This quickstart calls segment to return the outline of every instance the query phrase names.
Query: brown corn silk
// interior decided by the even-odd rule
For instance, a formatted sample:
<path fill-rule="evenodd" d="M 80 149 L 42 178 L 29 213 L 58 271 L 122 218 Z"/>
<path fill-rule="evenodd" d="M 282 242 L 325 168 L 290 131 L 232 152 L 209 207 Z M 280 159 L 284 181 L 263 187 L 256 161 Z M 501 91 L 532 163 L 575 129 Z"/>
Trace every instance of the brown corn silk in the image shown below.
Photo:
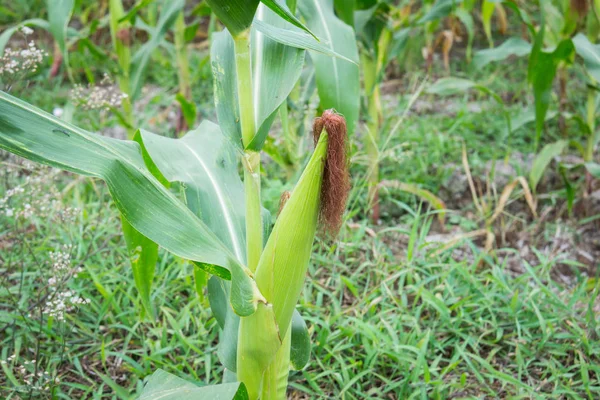
<path fill-rule="evenodd" d="M 321 191 L 321 203 L 319 217 L 319 222 L 322 232 L 330 238 L 334 238 L 340 230 L 343 220 L 343 215 L 350 189 L 349 163 L 347 156 L 348 151 L 346 123 L 344 117 L 332 110 L 326 110 L 321 117 L 315 119 L 313 127 L 314 143 L 317 143 L 324 128 L 329 137 Z"/>

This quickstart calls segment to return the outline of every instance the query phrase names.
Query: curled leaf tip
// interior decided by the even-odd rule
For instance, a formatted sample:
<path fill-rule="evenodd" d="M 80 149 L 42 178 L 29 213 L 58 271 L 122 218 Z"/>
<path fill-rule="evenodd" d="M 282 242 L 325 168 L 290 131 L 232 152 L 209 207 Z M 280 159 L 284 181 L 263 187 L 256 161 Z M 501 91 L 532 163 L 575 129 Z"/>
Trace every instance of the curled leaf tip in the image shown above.
<path fill-rule="evenodd" d="M 326 110 L 321 117 L 315 119 L 313 127 L 314 142 L 317 143 L 324 129 L 328 135 L 327 155 L 325 162 L 321 192 L 321 202 L 319 216 L 319 221 L 322 232 L 331 238 L 335 238 L 343 222 L 343 216 L 350 188 L 349 164 L 347 155 L 348 151 L 346 122 L 343 116 L 332 110 Z"/>

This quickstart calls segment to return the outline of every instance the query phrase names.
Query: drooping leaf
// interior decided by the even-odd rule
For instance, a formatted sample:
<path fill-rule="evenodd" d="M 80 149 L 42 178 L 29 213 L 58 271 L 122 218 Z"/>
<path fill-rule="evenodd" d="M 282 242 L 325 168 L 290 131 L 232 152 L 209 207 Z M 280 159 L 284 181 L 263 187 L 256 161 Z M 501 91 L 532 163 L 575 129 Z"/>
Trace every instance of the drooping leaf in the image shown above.
<path fill-rule="evenodd" d="M 250 27 L 254 18 L 258 6 L 260 2 L 259 0 L 206 0 L 213 11 L 233 36 L 236 36 Z"/>
<path fill-rule="evenodd" d="M 320 108 L 325 109 L 333 108 L 345 117 L 349 134 L 353 133 L 358 119 L 360 93 L 359 70 L 357 65 L 340 59 L 336 57 L 331 57 L 312 52 L 311 57 L 315 66 L 317 85 L 320 101 Z M 330 46 L 331 50 L 357 63 L 358 59 L 358 53 L 354 30 L 335 16 L 333 9 L 333 0 L 301 0 L 298 4 L 299 10 L 307 22 L 308 27 L 319 37 Z"/>
<path fill-rule="evenodd" d="M 48 0 L 47 3 L 49 28 L 63 56 L 64 63 L 67 68 L 69 68 L 67 43 L 66 45 L 68 24 L 72 14 L 74 5 L 74 0 Z"/>
<path fill-rule="evenodd" d="M 141 129 L 141 142 L 159 171 L 172 184 L 177 182 L 183 185 L 187 207 L 201 220 L 205 223 L 234 254 L 240 263 L 245 263 L 245 214 L 243 185 L 237 170 L 238 162 L 234 147 L 222 134 L 219 126 L 205 119 L 198 128 L 179 139 L 167 138 Z"/>
<path fill-rule="evenodd" d="M 123 232 L 129 253 L 130 261 L 133 273 L 135 284 L 141 299 L 142 304 L 147 314 L 153 319 L 154 317 L 154 310 L 150 299 L 151 289 L 158 257 L 158 245 L 154 242 L 143 235 L 134 228 L 123 218 L 121 218 Z"/>
<path fill-rule="evenodd" d="M 522 57 L 531 53 L 532 46 L 530 43 L 520 38 L 510 38 L 496 48 L 477 51 L 473 59 L 473 67 L 476 69 L 480 69 L 492 62 L 502 61 L 511 56 Z"/>
<path fill-rule="evenodd" d="M 163 2 L 163 7 L 156 27 L 153 27 L 150 33 L 150 39 L 136 51 L 131 61 L 130 72 L 131 97 L 133 101 L 138 98 L 141 92 L 147 67 L 150 60 L 150 56 L 159 45 L 175 22 L 179 13 L 185 4 L 185 0 L 169 0 Z"/>
<path fill-rule="evenodd" d="M 590 42 L 586 35 L 579 33 L 572 40 L 578 55 L 584 60 L 584 64 L 589 74 L 598 82 L 600 82 L 600 45 L 595 45 Z"/>
<path fill-rule="evenodd" d="M 49 114 L 3 92 L 0 92 L 0 148 L 30 160 L 70 171 L 78 174 L 100 178 L 105 181 L 123 218 L 143 235 L 179 257 L 198 262 L 209 272 L 227 279 L 233 278 L 232 305 L 240 315 L 250 315 L 256 308 L 257 292 L 253 282 L 235 256 L 221 240 L 190 210 L 161 184 L 146 167 L 139 145 L 135 142 L 117 140 L 92 134 L 56 118 Z"/>
<path fill-rule="evenodd" d="M 149 379 L 138 400 L 199 400 L 203 399 L 218 400 L 248 400 L 248 395 L 244 384 L 239 382 L 208 386 L 198 386 L 169 373 L 159 368 Z"/>
<path fill-rule="evenodd" d="M 533 162 L 529 178 L 529 185 L 534 192 L 536 188 L 550 162 L 557 156 L 562 153 L 568 144 L 567 140 L 560 140 L 556 142 L 546 145 L 535 158 Z"/>

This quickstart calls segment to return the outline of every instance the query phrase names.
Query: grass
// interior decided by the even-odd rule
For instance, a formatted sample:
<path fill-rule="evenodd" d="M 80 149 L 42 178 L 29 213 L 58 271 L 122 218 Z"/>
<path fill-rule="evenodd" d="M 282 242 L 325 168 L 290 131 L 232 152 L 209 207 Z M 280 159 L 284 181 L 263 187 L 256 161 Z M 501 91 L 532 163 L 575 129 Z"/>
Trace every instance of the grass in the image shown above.
<path fill-rule="evenodd" d="M 507 226 L 516 221 L 531 240 L 528 257 L 521 257 L 515 240 L 487 255 L 478 240 L 466 240 L 440 253 L 434 235 L 477 228 L 479 222 L 466 185 L 461 192 L 468 201 L 452 203 L 446 233 L 436 226 L 435 215 L 414 196 L 392 192 L 382 196 L 382 225 L 373 228 L 366 218 L 365 156 L 359 138 L 353 137 L 353 191 L 348 223 L 336 243 L 318 241 L 299 307 L 308 324 L 314 342 L 310 364 L 303 370 L 290 373 L 290 399 L 498 399 L 591 399 L 600 397 L 598 329 L 596 324 L 600 286 L 594 261 L 587 266 L 571 254 L 554 254 L 545 247 L 555 239 L 559 226 L 577 227 L 577 218 L 539 223 L 518 208 L 518 195 L 504 214 Z M 116 213 L 103 183 L 63 173 L 53 175 L 10 157 L 2 160 L 0 198 L 21 184 L 25 191 L 12 197 L 9 204 L 17 212 L 29 204 L 36 212 L 23 220 L 0 213 L 0 393 L 2 399 L 134 399 L 140 392 L 145 378 L 159 367 L 200 384 L 220 383 L 223 371 L 217 356 L 218 329 L 205 297 L 197 295 L 190 264 L 162 252 L 151 297 L 159 315 L 155 322 L 142 315 Z M 461 148 L 465 143 L 474 175 L 483 180 L 487 163 L 533 153 L 531 124 L 506 137 L 502 111 L 489 97 L 475 93 L 443 99 L 423 94 L 416 100 L 433 107 L 418 113 L 412 108 L 382 155 L 382 177 L 416 184 L 437 194 L 456 184 L 452 175 L 461 174 Z M 169 66 L 158 63 L 149 69 L 155 91 L 138 117 L 143 126 L 170 135 L 173 127 L 167 117 L 175 92 L 175 75 Z M 524 80 L 525 61 L 518 62 L 514 74 L 502 65 L 470 72 L 458 61 L 455 73 L 490 85 L 497 93 L 510 93 L 516 99 L 507 106 L 514 116 L 532 101 Z M 66 313 L 65 321 L 40 316 L 45 303 L 56 295 L 47 284 L 53 273 L 50 252 L 62 249 L 69 244 L 73 269 L 57 288 L 89 300 Z M 16 94 L 48 110 L 63 105 L 68 96 L 68 83 L 49 82 L 40 76 Z M 203 116 L 213 119 L 210 72 L 205 53 L 192 53 L 200 66 L 194 75 L 194 97 Z M 412 90 L 386 96 L 384 132 L 388 132 L 406 110 Z M 275 213 L 282 187 L 279 166 L 266 162 L 264 200 Z M 77 111 L 74 120 L 92 131 L 118 124 L 112 115 Z M 565 201 L 562 192 L 549 189 L 540 208 L 557 208 Z M 426 77 L 415 72 L 407 88 L 415 88 Z M 558 133 L 554 122 L 544 139 L 550 142 Z M 594 216 L 588 216 L 583 225 L 594 224 Z M 65 219 L 66 208 L 73 217 Z"/>

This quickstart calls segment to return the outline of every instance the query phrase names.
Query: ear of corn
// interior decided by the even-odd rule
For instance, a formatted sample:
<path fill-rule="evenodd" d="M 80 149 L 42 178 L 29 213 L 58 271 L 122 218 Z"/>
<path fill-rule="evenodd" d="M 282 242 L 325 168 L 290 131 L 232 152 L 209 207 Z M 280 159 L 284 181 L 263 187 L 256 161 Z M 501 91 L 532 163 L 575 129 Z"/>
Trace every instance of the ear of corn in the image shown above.
<path fill-rule="evenodd" d="M 257 399 L 261 390 L 264 372 L 272 364 L 285 364 L 285 370 L 289 369 L 289 340 L 285 340 L 287 349 L 278 354 L 282 346 L 283 339 L 287 338 L 292 317 L 306 274 L 319 217 L 321 188 L 328 143 L 328 135 L 324 130 L 312 156 L 294 191 L 282 210 L 270 235 L 257 267 L 255 278 L 257 285 L 265 299 L 266 304 L 260 303 L 256 312 L 252 315 L 241 319 L 238 340 L 237 373 L 238 380 L 242 381 L 248 389 L 250 399 Z M 277 378 L 268 379 L 268 385 L 276 385 Z M 267 386 L 263 390 L 270 390 Z"/>

